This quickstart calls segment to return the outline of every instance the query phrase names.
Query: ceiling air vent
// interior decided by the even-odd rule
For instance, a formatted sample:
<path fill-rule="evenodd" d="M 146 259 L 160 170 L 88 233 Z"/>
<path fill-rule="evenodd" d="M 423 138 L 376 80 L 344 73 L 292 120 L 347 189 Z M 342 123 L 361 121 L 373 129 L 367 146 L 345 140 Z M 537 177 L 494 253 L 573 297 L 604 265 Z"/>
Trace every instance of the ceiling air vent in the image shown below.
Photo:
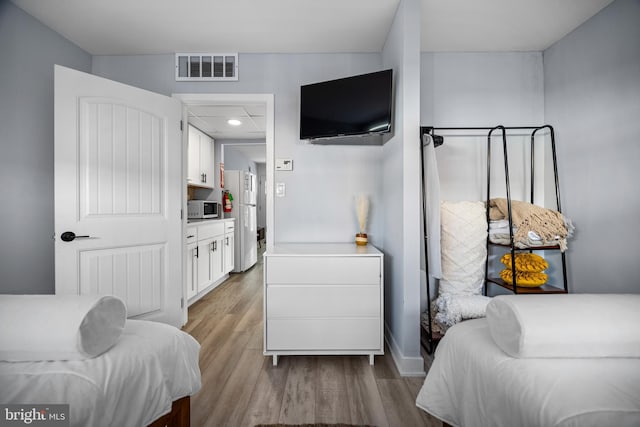
<path fill-rule="evenodd" d="M 176 53 L 175 58 L 175 69 L 176 81 L 238 81 L 238 54 L 220 53 Z"/>

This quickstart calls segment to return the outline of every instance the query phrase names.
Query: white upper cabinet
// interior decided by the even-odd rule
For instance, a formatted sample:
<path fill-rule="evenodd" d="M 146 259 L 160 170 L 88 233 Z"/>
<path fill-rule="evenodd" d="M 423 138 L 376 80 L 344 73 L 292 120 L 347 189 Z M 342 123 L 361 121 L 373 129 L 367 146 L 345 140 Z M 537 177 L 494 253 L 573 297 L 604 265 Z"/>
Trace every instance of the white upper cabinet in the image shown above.
<path fill-rule="evenodd" d="M 188 165 L 187 184 L 195 186 L 209 188 L 214 188 L 215 177 L 214 156 L 214 139 L 202 132 L 190 124 L 188 127 Z"/>

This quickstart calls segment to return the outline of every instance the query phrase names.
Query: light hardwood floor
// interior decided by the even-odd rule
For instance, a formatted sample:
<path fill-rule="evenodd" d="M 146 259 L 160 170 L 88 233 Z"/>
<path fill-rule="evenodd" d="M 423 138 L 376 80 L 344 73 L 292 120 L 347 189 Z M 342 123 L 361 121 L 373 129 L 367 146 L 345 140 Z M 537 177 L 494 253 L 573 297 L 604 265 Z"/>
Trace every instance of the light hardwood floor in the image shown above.
<path fill-rule="evenodd" d="M 424 378 L 401 378 L 388 352 L 383 356 L 376 356 L 374 366 L 368 365 L 368 356 L 300 356 L 280 357 L 278 367 L 272 366 L 271 358 L 263 356 L 262 255 L 258 264 L 245 274 L 234 274 L 227 281 L 189 308 L 189 320 L 183 329 L 192 335 L 201 343 L 200 366 L 202 373 L 202 389 L 191 398 L 191 425 L 195 427 L 206 426 L 254 426 L 261 423 L 338 423 L 398 427 L 429 426 L 441 426 L 441 423 L 415 406 L 415 399 Z"/>

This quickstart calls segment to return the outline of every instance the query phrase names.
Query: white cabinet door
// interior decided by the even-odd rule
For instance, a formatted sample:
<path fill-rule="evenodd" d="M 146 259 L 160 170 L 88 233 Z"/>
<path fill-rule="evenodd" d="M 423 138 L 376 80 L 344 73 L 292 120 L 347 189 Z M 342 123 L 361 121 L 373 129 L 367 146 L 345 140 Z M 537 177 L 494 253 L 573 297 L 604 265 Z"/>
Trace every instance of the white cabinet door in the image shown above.
<path fill-rule="evenodd" d="M 201 184 L 200 175 L 200 137 L 199 132 L 194 126 L 188 125 L 188 169 L 187 180 L 188 184 Z"/>
<path fill-rule="evenodd" d="M 214 188 L 215 173 L 214 162 L 214 140 L 193 126 L 189 124 L 188 145 L 188 174 L 187 181 L 188 185 L 193 185 L 201 187 Z"/>
<path fill-rule="evenodd" d="M 212 283 L 218 280 L 224 275 L 223 270 L 223 266 L 224 236 L 220 235 L 215 237 L 210 249 L 210 279 Z"/>
<path fill-rule="evenodd" d="M 114 295 L 125 300 L 129 317 L 165 322 L 180 327 L 184 323 L 183 288 L 177 285 L 183 278 L 181 258 L 183 249 L 181 226 L 182 189 L 180 121 L 183 108 L 178 100 L 92 75 L 55 65 L 55 135 L 54 139 L 55 243 L 55 294 Z"/>
<path fill-rule="evenodd" d="M 234 245 L 235 233 L 231 232 L 225 234 L 224 243 L 224 274 L 228 273 L 232 271 L 234 267 Z"/>
<path fill-rule="evenodd" d="M 211 258 L 210 254 L 213 246 L 214 238 L 209 238 L 198 241 L 197 246 L 197 270 L 198 274 L 197 281 L 197 292 L 201 292 L 211 284 Z"/>
<path fill-rule="evenodd" d="M 187 298 L 189 299 L 196 295 L 198 291 L 198 259 L 196 255 L 198 246 L 197 243 L 191 243 L 186 246 L 187 252 L 187 261 L 186 270 L 187 280 Z"/>
<path fill-rule="evenodd" d="M 202 173 L 202 185 L 208 187 L 213 188 L 215 175 L 214 176 L 213 143 L 213 139 L 205 134 L 201 133 L 200 138 L 200 169 Z"/>

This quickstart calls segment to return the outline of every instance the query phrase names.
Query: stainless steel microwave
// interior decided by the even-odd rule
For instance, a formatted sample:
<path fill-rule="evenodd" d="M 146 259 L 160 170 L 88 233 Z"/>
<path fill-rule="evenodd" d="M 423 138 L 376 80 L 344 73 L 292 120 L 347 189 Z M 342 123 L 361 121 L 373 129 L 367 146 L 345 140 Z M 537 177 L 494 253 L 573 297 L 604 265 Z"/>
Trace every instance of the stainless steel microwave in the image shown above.
<path fill-rule="evenodd" d="M 189 200 L 188 203 L 188 219 L 204 219 L 219 218 L 220 214 L 220 205 L 218 202 L 206 200 Z"/>

